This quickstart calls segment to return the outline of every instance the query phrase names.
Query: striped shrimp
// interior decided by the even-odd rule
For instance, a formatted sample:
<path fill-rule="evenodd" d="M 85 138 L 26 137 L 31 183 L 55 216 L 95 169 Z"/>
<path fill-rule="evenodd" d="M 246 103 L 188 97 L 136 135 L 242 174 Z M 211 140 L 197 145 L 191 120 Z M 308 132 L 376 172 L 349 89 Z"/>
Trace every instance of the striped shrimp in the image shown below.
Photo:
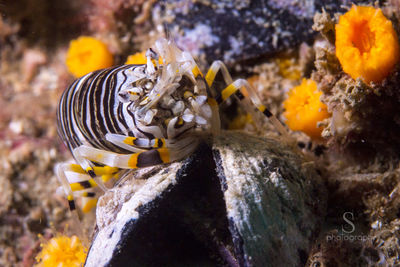
<path fill-rule="evenodd" d="M 57 114 L 59 135 L 72 153 L 76 163 L 65 162 L 57 164 L 55 168 L 56 174 L 67 196 L 70 209 L 76 212 L 75 197 L 82 197 L 81 209 L 86 213 L 96 206 L 99 189 L 107 191 L 106 184 L 108 180 L 119 177 L 127 170 L 167 163 L 183 159 L 195 151 L 198 145 L 205 137 L 218 135 L 220 131 L 219 105 L 233 95 L 245 104 L 252 103 L 260 112 L 264 114 L 282 135 L 288 136 L 285 128 L 273 114 L 264 106 L 254 90 L 245 79 L 233 80 L 226 67 L 221 61 L 215 61 L 204 77 L 190 53 L 181 50 L 171 41 L 164 39 L 158 39 L 153 48 L 146 51 L 147 63 L 142 65 L 124 65 L 96 71 L 77 79 L 63 94 L 60 100 Z M 213 85 L 216 76 L 220 71 L 227 86 L 221 90 L 215 89 Z M 158 60 L 161 55 L 162 63 Z"/>

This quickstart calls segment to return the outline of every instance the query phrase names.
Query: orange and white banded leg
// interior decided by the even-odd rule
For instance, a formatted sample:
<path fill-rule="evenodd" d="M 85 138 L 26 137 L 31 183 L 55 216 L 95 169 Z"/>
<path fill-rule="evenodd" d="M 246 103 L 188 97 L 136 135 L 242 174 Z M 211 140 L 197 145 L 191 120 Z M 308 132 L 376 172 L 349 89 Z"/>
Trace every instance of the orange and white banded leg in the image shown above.
<path fill-rule="evenodd" d="M 71 184 L 72 191 L 82 190 L 96 187 L 99 185 L 95 181 L 80 165 L 76 164 L 70 164 L 67 170 L 75 173 L 75 180 L 83 181 L 82 182 Z M 105 166 L 95 166 L 91 168 L 96 177 L 100 177 L 103 183 L 109 182 L 108 181 L 113 178 L 118 180 L 120 169 L 115 167 Z"/>
<path fill-rule="evenodd" d="M 98 198 L 95 191 L 97 186 L 97 184 L 92 177 L 85 172 L 78 164 L 72 164 L 68 167 L 70 167 L 72 176 L 67 177 L 70 184 L 71 189 L 73 192 L 75 197 L 81 197 L 82 201 L 81 206 L 83 212 L 88 212 L 95 207 L 96 207 Z M 120 169 L 118 168 L 107 166 L 94 166 L 93 170 L 96 176 L 97 177 L 101 177 L 101 181 L 105 183 L 113 178 L 115 179 L 119 178 Z"/>
<path fill-rule="evenodd" d="M 233 80 L 227 68 L 223 62 L 218 60 L 216 61 L 214 61 L 210 67 L 205 77 L 205 79 L 207 83 L 207 85 L 211 88 L 214 81 L 219 71 L 221 71 L 222 74 L 225 82 L 226 84 L 230 84 L 234 81 Z"/>
<path fill-rule="evenodd" d="M 224 80 L 228 86 L 219 93 L 217 91 L 216 101 L 220 104 L 233 95 L 237 97 L 241 101 L 246 101 L 245 95 L 249 97 L 253 105 L 267 117 L 278 131 L 282 134 L 281 135 L 290 140 L 289 134 L 286 129 L 278 119 L 269 111 L 265 105 L 263 105 L 257 94 L 255 90 L 247 81 L 243 79 L 233 80 L 227 68 L 223 62 L 219 61 L 214 61 L 211 66 L 205 77 L 207 83 L 210 89 L 212 85 L 218 72 L 221 71 Z M 245 107 L 249 105 L 245 103 Z M 253 113 L 249 109 L 248 112 Z"/>
<path fill-rule="evenodd" d="M 70 211 L 71 211 L 72 217 L 76 224 L 80 225 L 81 221 L 77 210 L 77 206 L 75 201 L 75 197 L 82 197 L 82 203 L 83 207 L 82 211 L 88 211 L 97 204 L 97 199 L 95 194 L 90 192 L 83 192 L 79 193 L 73 192 L 72 188 L 71 188 L 69 179 L 68 179 L 66 174 L 70 169 L 74 170 L 75 164 L 68 163 L 64 162 L 65 163 L 59 163 L 55 165 L 55 173 L 58 179 L 62 186 L 61 187 L 66 195 Z M 83 227 L 78 227 L 77 231 L 78 236 L 82 239 L 85 244 L 90 244 L 86 236 L 83 231 Z M 90 180 L 90 175 L 85 175 L 88 176 Z"/>
<path fill-rule="evenodd" d="M 256 92 L 246 80 L 242 79 L 238 79 L 229 85 L 221 91 L 221 95 L 216 99 L 219 104 L 223 102 L 231 96 L 235 94 L 236 92 L 241 91 L 242 95 L 248 95 L 251 101 L 255 107 L 269 119 L 274 126 L 280 133 L 281 135 L 289 141 L 291 138 L 288 133 L 288 132 L 281 122 L 269 111 L 265 105 L 263 105 Z"/>
<path fill-rule="evenodd" d="M 77 164 L 67 163 L 60 163 L 62 164 L 57 164 L 55 170 L 58 177 L 67 196 L 71 212 L 76 209 L 75 197 L 81 197 L 82 199 L 81 207 L 83 212 L 89 212 L 92 208 L 96 206 L 97 200 L 96 192 L 94 192 L 97 184 L 94 180 L 81 166 Z M 95 166 L 93 169 L 96 175 L 97 176 L 101 176 L 102 180 L 105 182 L 111 178 L 117 178 L 120 169 L 107 166 Z"/>
<path fill-rule="evenodd" d="M 162 138 L 146 139 L 148 138 L 138 138 L 124 135 L 107 133 L 109 134 L 106 134 L 106 140 L 120 147 L 133 152 L 137 153 L 145 151 L 149 149 L 150 148 L 161 148 L 166 147 L 166 139 Z"/>
<path fill-rule="evenodd" d="M 219 71 L 220 72 L 221 72 L 225 83 L 228 85 L 234 82 L 225 64 L 221 61 L 218 60 L 213 62 L 208 71 L 205 78 L 206 82 L 209 87 L 214 98 L 219 98 L 221 93 L 216 90 L 212 86 Z M 239 100 L 239 101 L 244 108 L 253 118 L 257 117 L 257 115 L 251 102 L 239 91 L 237 91 L 234 95 L 237 100 Z M 218 104 L 215 100 L 215 102 L 218 107 Z"/>
<path fill-rule="evenodd" d="M 56 175 L 62 186 L 62 188 L 67 197 L 69 208 L 71 212 L 74 219 L 79 224 L 80 219 L 77 210 L 77 205 L 75 199 L 80 197 L 81 201 L 80 206 L 83 212 L 89 212 L 92 208 L 96 206 L 97 202 L 97 197 L 95 192 L 85 189 L 95 187 L 96 185 L 90 176 L 84 172 L 82 168 L 78 164 L 64 163 L 60 163 L 55 166 L 55 171 Z M 91 184 L 89 187 L 84 185 Z M 77 184 L 78 186 L 81 189 L 77 189 Z M 78 190 L 84 190 L 79 192 Z"/>
<path fill-rule="evenodd" d="M 176 140 L 167 141 L 167 147 L 159 148 L 131 154 L 121 154 L 107 151 L 83 145 L 77 148 L 82 156 L 89 160 L 110 166 L 125 169 L 131 169 L 152 166 L 165 163 L 169 163 L 186 157 L 195 151 L 199 143 L 199 139 L 192 136 Z"/>
<path fill-rule="evenodd" d="M 69 208 L 75 218 L 75 219 L 79 220 L 79 216 L 76 210 L 76 205 L 74 197 L 73 192 L 69 184 L 69 182 L 66 175 L 66 172 L 71 164 L 67 163 L 57 163 L 54 168 L 56 176 L 61 184 L 65 194 L 67 197 Z"/>
<path fill-rule="evenodd" d="M 89 174 L 92 179 L 99 187 L 99 188 L 105 192 L 109 191 L 108 190 L 101 179 L 97 176 L 94 170 L 94 166 L 93 162 L 92 162 L 86 158 L 80 152 L 79 147 L 72 149 L 72 153 L 79 166 L 85 171 L 85 173 Z"/>

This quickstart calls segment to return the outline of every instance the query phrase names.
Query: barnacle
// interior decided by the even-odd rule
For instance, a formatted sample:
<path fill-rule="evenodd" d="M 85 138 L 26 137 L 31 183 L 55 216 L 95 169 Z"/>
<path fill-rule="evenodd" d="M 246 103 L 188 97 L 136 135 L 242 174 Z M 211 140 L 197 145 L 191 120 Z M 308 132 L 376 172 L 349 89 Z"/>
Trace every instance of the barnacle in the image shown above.
<path fill-rule="evenodd" d="M 328 112 L 325 104 L 320 101 L 320 96 L 323 94 L 317 88 L 316 82 L 312 80 L 303 79 L 301 85 L 294 87 L 288 94 L 288 98 L 284 102 L 285 113 L 284 114 L 287 120 L 286 122 L 290 129 L 302 131 L 314 139 L 319 139 L 321 136 L 322 128 L 317 127 L 317 122 L 321 121 L 330 116 Z"/>
<path fill-rule="evenodd" d="M 69 237 L 64 235 L 59 235 L 54 237 L 44 244 L 41 244 L 43 250 L 37 255 L 36 259 L 38 263 L 36 266 L 41 267 L 51 267 L 56 266 L 61 267 L 65 267 L 82 266 L 85 261 L 87 253 L 87 249 L 82 243 L 78 237 L 76 236 Z"/>
<path fill-rule="evenodd" d="M 398 38 L 390 20 L 385 17 L 380 9 L 368 6 L 354 6 L 348 12 L 340 17 L 339 22 L 336 26 L 336 54 L 342 66 L 343 70 L 347 73 L 354 79 L 361 78 L 365 83 L 374 82 L 379 82 L 387 76 L 399 60 L 399 49 Z"/>
<path fill-rule="evenodd" d="M 109 67 L 113 65 L 113 57 L 111 53 L 105 44 L 99 40 L 92 37 L 82 36 L 77 39 L 70 42 L 70 44 L 67 55 L 66 62 L 69 71 L 76 77 L 80 77 L 90 72 L 100 69 Z"/>

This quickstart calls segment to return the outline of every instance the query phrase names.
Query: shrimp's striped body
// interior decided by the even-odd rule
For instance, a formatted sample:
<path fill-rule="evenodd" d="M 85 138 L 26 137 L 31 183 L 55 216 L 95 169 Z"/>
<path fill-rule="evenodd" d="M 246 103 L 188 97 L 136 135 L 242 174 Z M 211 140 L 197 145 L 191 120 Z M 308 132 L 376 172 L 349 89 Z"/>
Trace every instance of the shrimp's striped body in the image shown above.
<path fill-rule="evenodd" d="M 219 61 L 214 62 L 204 78 L 191 55 L 178 49 L 171 41 L 161 39 L 156 42 L 154 49 L 149 49 L 146 54 L 148 64 L 118 66 L 90 73 L 75 81 L 62 95 L 58 110 L 58 128 L 59 134 L 72 153 L 77 164 L 61 163 L 56 166 L 56 173 L 68 198 L 71 211 L 76 209 L 74 198 L 78 196 L 83 198 L 82 209 L 87 212 L 96 205 L 98 187 L 107 191 L 104 183 L 113 177 L 118 178 L 124 170 L 156 165 L 183 159 L 194 151 L 204 136 L 220 132 L 220 123 L 218 105 L 234 94 L 243 102 L 247 101 L 244 95 L 248 95 L 256 108 L 269 118 L 281 133 L 286 135 L 286 130 L 261 102 L 255 92 L 245 79 L 233 81 L 224 64 Z M 222 72 L 227 87 L 220 90 L 214 89 L 212 85 L 218 71 Z M 162 65 L 157 59 L 162 56 Z M 243 95 L 240 91 L 246 91 Z"/>

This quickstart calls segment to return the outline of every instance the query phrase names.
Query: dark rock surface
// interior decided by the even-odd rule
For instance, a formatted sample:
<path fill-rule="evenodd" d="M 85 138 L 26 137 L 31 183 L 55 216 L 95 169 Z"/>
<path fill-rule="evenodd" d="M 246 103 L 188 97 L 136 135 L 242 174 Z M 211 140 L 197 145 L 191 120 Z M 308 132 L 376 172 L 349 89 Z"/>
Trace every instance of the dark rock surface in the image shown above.
<path fill-rule="evenodd" d="M 219 242 L 229 244 L 229 233 L 222 194 L 219 187 L 219 183 L 215 173 L 210 149 L 204 146 L 186 160 L 165 166 L 146 168 L 134 173 L 117 187 L 113 189 L 102 198 L 97 209 L 97 223 L 99 230 L 93 241 L 85 266 L 139 266 L 208 266 L 212 266 L 225 263 L 218 251 Z"/>
<path fill-rule="evenodd" d="M 312 29 L 313 19 L 314 14 L 324 8 L 331 14 L 338 11 L 343 11 L 342 5 L 349 6 L 353 3 L 360 3 L 364 1 L 330 0 L 286 0 L 282 1 L 274 0 L 270 1 L 262 0 L 232 1 L 216 0 L 218 1 L 166 0 L 158 3 L 153 14 L 156 25 L 164 25 L 172 37 L 176 40 L 177 44 L 197 57 L 203 56 L 208 63 L 218 59 L 228 64 L 258 57 L 262 55 L 268 55 L 294 47 L 302 42 L 312 41 L 316 34 Z"/>

